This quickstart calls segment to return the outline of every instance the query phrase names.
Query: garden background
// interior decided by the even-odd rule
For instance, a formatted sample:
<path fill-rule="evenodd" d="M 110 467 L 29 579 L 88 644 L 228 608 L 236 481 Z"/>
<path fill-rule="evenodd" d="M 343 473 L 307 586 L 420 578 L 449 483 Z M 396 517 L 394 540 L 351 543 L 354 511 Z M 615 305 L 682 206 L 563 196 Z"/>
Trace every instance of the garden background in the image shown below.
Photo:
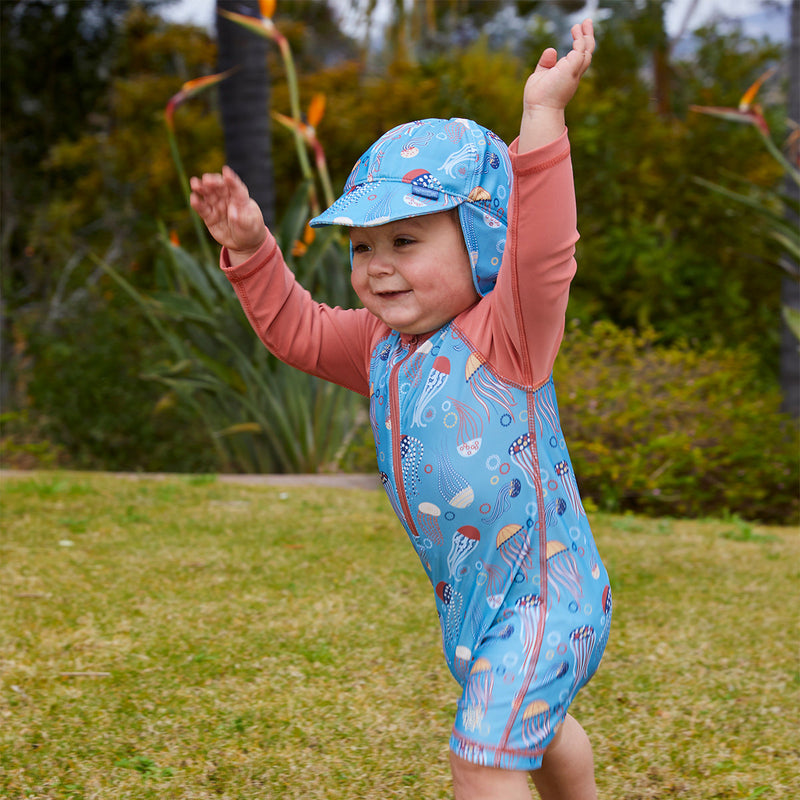
<path fill-rule="evenodd" d="M 220 0 L 216 30 L 167 22 L 159 0 L 0 1 L 1 283 L 0 794 L 17 800 L 47 798 L 449 797 L 446 738 L 457 694 L 443 667 L 429 591 L 381 491 L 343 488 L 339 481 L 376 470 L 364 401 L 281 366 L 257 342 L 186 199 L 186 176 L 230 163 L 246 178 L 299 278 L 321 300 L 350 305 L 347 241 L 335 229 L 310 234 L 307 218 L 340 190 L 354 160 L 383 130 L 412 117 L 465 115 L 486 123 L 509 142 L 518 124 L 522 81 L 545 45 L 566 46 L 570 19 L 585 12 L 583 1 L 522 1 Z M 787 36 L 754 36 L 737 20 L 719 16 L 671 35 L 664 26 L 668 0 L 592 2 L 600 48 L 568 113 L 579 209 L 578 271 L 556 375 L 562 420 L 587 509 L 614 587 L 615 624 L 604 666 L 575 706 L 594 743 L 600 789 L 606 797 L 750 800 L 800 795 L 796 594 L 799 537 L 798 350 L 790 328 L 798 305 L 797 144 L 800 0 L 765 0 L 765 10 L 786 20 Z M 375 37 L 379 7 L 394 12 Z"/>
<path fill-rule="evenodd" d="M 484 121 L 509 142 L 515 136 L 522 80 L 544 46 L 568 42 L 569 22 L 585 3 L 398 2 L 381 38 L 346 36 L 337 20 L 360 18 L 369 32 L 370 2 L 299 2 L 275 3 L 219 2 L 219 50 L 213 31 L 165 22 L 157 13 L 163 2 L 2 2 L 2 452 L 3 466 L 174 472 L 268 472 L 373 471 L 373 455 L 362 401 L 293 373 L 261 350 L 215 266 L 216 254 L 190 214 L 183 190 L 185 176 L 231 164 L 246 178 L 300 278 L 323 301 L 352 304 L 342 235 L 328 230 L 312 241 L 304 222 L 341 187 L 354 160 L 382 131 L 410 117 L 465 116 Z M 798 245 L 787 168 L 765 144 L 796 160 L 797 130 L 788 120 L 789 37 L 750 37 L 736 20 L 721 18 L 675 40 L 665 31 L 665 1 L 599 3 L 599 57 L 569 110 L 580 219 L 579 268 L 568 313 L 568 331 L 556 375 L 564 423 L 586 498 L 602 509 L 691 516 L 727 513 L 778 523 L 798 519 L 797 344 L 783 322 L 781 306 L 796 303 L 797 282 L 788 276 Z M 697 107 L 715 107 L 745 124 L 701 113 Z M 744 92 L 759 80 L 757 96 L 737 111 Z M 241 11 L 254 16 L 256 33 L 241 25 Z M 789 20 L 790 4 L 772 4 L 772 11 Z"/>
<path fill-rule="evenodd" d="M 266 472 L 371 471 L 373 458 L 362 401 L 293 373 L 260 349 L 215 265 L 216 254 L 188 209 L 182 185 L 187 174 L 217 170 L 227 160 L 246 178 L 301 280 L 323 301 L 355 303 L 346 276 L 347 249 L 340 233 L 325 231 L 312 242 L 304 222 L 340 188 L 354 160 L 382 131 L 410 117 L 465 116 L 484 121 L 509 142 L 515 136 L 522 80 L 544 46 L 568 42 L 570 15 L 582 13 L 584 2 L 393 2 L 394 16 L 381 37 L 349 38 L 336 20 L 362 18 L 369 32 L 369 2 L 218 3 L 220 47 L 207 29 L 164 22 L 157 2 L 126 3 L 91 0 L 80 3 L 3 2 L 2 437 L 3 465 L 167 472 Z M 720 19 L 674 41 L 666 32 L 663 0 L 598 4 L 599 57 L 569 110 L 581 231 L 566 341 L 556 374 L 564 422 L 585 496 L 602 509 L 678 515 L 736 514 L 780 523 L 797 519 L 797 343 L 787 331 L 780 308 L 795 301 L 797 285 L 787 274 L 798 247 L 794 220 L 779 228 L 793 208 L 787 170 L 765 143 L 796 159 L 797 131 L 788 120 L 789 38 L 751 38 L 735 21 Z M 736 110 L 746 89 L 764 80 L 737 123 L 697 111 L 700 106 Z M 255 21 L 256 33 L 240 23 L 243 10 Z M 778 3 L 788 26 L 790 5 Z"/>

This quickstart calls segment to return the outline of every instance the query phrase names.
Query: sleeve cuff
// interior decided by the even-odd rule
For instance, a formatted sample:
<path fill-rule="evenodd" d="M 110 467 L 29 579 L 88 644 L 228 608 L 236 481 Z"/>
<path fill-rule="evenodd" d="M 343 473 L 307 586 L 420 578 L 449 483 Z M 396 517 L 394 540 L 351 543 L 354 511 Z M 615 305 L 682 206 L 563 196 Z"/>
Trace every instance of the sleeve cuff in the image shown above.
<path fill-rule="evenodd" d="M 569 156 L 570 148 L 567 129 L 559 137 L 547 144 L 521 154 L 518 151 L 518 136 L 509 147 L 509 154 L 515 174 L 541 171 L 549 168 Z"/>
<path fill-rule="evenodd" d="M 231 278 L 251 273 L 269 258 L 277 247 L 277 243 L 269 229 L 265 228 L 267 234 L 265 240 L 256 252 L 246 260 L 236 265 L 231 265 L 230 260 L 229 252 L 227 248 L 223 247 L 220 254 L 220 267 Z"/>

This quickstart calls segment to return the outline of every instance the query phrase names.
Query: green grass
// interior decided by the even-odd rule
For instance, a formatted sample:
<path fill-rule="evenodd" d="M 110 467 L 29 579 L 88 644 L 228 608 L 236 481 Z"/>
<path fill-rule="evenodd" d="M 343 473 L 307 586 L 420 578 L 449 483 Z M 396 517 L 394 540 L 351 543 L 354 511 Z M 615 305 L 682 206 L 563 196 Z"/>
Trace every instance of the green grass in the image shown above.
<path fill-rule="evenodd" d="M 437 619 L 424 574 L 381 492 L 236 486 L 204 479 L 126 480 L 107 475 L 46 472 L 3 478 L 0 538 L 0 798 L 243 798 L 450 798 L 447 741 L 458 692 L 441 658 Z M 592 522 L 615 589 L 613 632 L 602 669 L 572 707 L 593 741 L 601 796 L 618 800 L 656 798 L 784 800 L 800 796 L 798 621 L 800 546 L 796 529 L 752 526 L 736 518 L 693 522 L 595 515 Z"/>

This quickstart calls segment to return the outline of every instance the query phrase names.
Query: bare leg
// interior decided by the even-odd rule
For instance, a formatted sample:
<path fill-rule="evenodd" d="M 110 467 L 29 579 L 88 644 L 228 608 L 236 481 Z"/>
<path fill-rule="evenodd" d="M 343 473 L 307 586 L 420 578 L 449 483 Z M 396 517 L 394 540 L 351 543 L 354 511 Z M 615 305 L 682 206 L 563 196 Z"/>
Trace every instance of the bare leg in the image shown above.
<path fill-rule="evenodd" d="M 568 714 L 545 752 L 541 768 L 530 773 L 483 766 L 467 761 L 450 752 L 450 761 L 456 800 L 532 800 L 528 779 L 530 775 L 542 800 L 597 800 L 597 794 L 591 745 L 581 725 Z"/>
<path fill-rule="evenodd" d="M 513 771 L 478 765 L 462 759 L 451 751 L 450 760 L 455 796 L 455 800 L 532 800 L 528 779 L 528 773 L 524 771 Z"/>
<path fill-rule="evenodd" d="M 587 736 L 581 725 L 571 715 L 567 716 L 545 752 L 541 768 L 530 773 L 538 792 L 543 800 L 597 800 L 597 790 L 595 781 L 592 749 Z"/>

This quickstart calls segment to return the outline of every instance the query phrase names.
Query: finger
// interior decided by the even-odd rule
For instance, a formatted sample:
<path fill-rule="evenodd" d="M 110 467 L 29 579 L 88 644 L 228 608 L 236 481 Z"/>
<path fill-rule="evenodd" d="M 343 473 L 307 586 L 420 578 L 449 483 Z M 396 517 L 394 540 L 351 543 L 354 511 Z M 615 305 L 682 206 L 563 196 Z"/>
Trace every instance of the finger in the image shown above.
<path fill-rule="evenodd" d="M 556 65 L 558 58 L 557 51 L 553 48 L 547 48 L 541 55 L 534 71 L 535 73 L 549 70 Z"/>
<path fill-rule="evenodd" d="M 246 185 L 236 173 L 236 172 L 226 165 L 222 171 L 222 179 L 230 194 L 231 199 L 234 203 L 243 204 L 247 202 L 250 198 L 249 191 Z"/>
<path fill-rule="evenodd" d="M 594 52 L 596 44 L 595 35 L 594 37 L 593 21 L 588 18 L 581 23 L 581 27 L 585 43 L 586 52 L 590 55 Z"/>

